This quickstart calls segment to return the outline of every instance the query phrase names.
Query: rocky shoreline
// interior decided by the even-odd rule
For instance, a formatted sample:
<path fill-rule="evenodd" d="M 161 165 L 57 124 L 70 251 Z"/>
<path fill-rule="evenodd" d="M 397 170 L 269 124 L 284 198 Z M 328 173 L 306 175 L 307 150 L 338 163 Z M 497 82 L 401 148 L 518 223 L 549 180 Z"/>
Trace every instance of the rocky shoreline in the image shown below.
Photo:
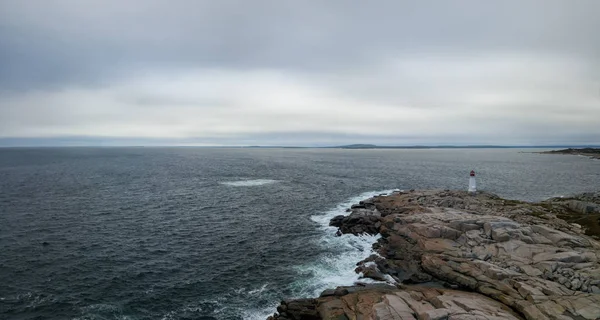
<path fill-rule="evenodd" d="M 327 289 L 317 298 L 282 301 L 271 320 L 332 319 L 403 319 L 600 319 L 600 192 L 584 194 L 567 198 L 555 198 L 537 203 L 532 203 L 503 199 L 493 194 L 482 192 L 471 194 L 461 191 L 437 190 L 411 191 L 369 198 L 349 208 L 349 215 L 333 217 L 330 224 L 339 228 L 338 233 L 361 234 L 382 234 L 374 247 L 378 254 L 357 263 L 357 273 L 380 282 L 372 284 L 358 283 L 352 286 Z"/>

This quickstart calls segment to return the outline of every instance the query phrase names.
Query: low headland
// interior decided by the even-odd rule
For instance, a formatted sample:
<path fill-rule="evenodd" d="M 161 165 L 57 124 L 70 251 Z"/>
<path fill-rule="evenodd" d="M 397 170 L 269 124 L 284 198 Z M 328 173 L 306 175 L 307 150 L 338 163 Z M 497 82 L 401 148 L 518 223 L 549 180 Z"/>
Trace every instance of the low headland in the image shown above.
<path fill-rule="evenodd" d="M 362 261 L 357 261 L 356 271 L 365 279 L 351 286 L 332 288 L 321 293 L 320 297 L 282 301 L 270 320 L 365 319 L 403 320 L 408 319 L 537 319 L 600 319 L 600 203 L 600 192 L 582 194 L 566 198 L 554 198 L 535 203 L 504 199 L 486 192 L 469 193 L 461 191 L 439 190 L 410 190 L 366 199 L 348 209 L 349 215 L 332 218 L 331 225 L 338 227 L 338 233 L 359 235 L 365 233 L 382 235 L 374 247 L 377 253 Z"/>
<path fill-rule="evenodd" d="M 556 154 L 573 155 L 577 155 L 586 156 L 595 159 L 600 159 L 600 148 L 567 148 L 569 149 L 554 150 L 550 151 L 540 152 L 542 154 Z"/>

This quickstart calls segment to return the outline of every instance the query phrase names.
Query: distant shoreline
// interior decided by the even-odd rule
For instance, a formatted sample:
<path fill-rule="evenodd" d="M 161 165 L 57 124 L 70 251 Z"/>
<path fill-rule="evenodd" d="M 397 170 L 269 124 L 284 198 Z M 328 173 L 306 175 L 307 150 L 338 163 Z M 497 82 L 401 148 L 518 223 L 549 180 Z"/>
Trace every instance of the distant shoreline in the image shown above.
<path fill-rule="evenodd" d="M 537 153 L 544 154 L 552 154 L 573 155 L 577 155 L 589 157 L 593 159 L 600 159 L 600 148 L 566 148 L 568 149 L 555 150 L 540 152 Z"/>
<path fill-rule="evenodd" d="M 427 146 L 423 145 L 405 146 L 384 146 L 364 144 L 357 144 L 353 145 L 349 145 L 328 147 L 322 147 L 324 148 L 347 149 L 526 149 L 530 148 L 535 149 L 567 148 L 571 147 L 582 148 L 589 146 L 564 146 L 560 145 L 550 146 L 528 146 L 496 145 L 447 145 Z"/>
<path fill-rule="evenodd" d="M 351 144 L 353 145 L 329 146 L 284 146 L 286 145 L 270 146 L 253 145 L 247 146 L 240 145 L 234 146 L 213 146 L 191 145 L 94 145 L 0 145 L 0 149 L 43 149 L 84 148 L 96 148 L 100 149 L 121 148 L 189 148 L 216 149 L 335 149 L 358 150 L 389 149 L 551 149 L 568 148 L 563 150 L 558 150 L 550 153 L 560 153 L 565 150 L 595 149 L 600 151 L 600 146 L 594 145 L 553 145 L 549 146 L 545 145 L 523 146 L 515 145 L 421 145 L 393 146 L 362 144 Z M 548 152 L 536 152 L 534 153 L 549 153 Z M 567 155 L 572 153 L 563 153 Z"/>

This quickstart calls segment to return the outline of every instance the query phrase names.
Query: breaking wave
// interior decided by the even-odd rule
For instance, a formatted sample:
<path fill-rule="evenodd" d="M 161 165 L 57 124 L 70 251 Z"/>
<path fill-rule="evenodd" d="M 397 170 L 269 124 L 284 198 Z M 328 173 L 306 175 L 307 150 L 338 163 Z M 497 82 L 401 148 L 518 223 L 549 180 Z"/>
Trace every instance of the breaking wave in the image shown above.
<path fill-rule="evenodd" d="M 258 186 L 270 184 L 278 182 L 277 180 L 265 179 L 257 179 L 253 180 L 245 180 L 226 182 L 222 182 L 221 184 L 229 186 L 240 187 Z"/>
<path fill-rule="evenodd" d="M 307 297 L 317 296 L 324 290 L 346 285 L 352 285 L 357 282 L 368 283 L 375 281 L 362 277 L 354 271 L 358 262 L 376 253 L 371 246 L 379 239 L 381 235 L 365 235 L 357 236 L 346 234 L 339 236 L 335 235 L 337 228 L 329 226 L 329 220 L 338 215 L 346 215 L 346 209 L 362 200 L 384 193 L 390 193 L 395 190 L 387 190 L 375 192 L 368 192 L 352 198 L 338 205 L 333 209 L 320 214 L 311 216 L 311 220 L 318 223 L 323 235 L 317 239 L 317 245 L 324 249 L 324 253 L 316 261 L 297 267 L 300 274 L 309 275 L 309 279 L 296 284 L 299 288 L 300 296 Z"/>

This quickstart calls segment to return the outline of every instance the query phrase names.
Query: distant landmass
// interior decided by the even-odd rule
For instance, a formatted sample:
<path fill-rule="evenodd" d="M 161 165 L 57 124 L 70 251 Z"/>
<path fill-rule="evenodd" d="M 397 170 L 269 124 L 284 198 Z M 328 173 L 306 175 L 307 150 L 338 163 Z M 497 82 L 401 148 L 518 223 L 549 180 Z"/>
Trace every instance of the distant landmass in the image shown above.
<path fill-rule="evenodd" d="M 522 146 L 500 145 L 430 145 L 432 146 L 424 145 L 392 146 L 386 145 L 364 144 L 351 144 L 347 145 L 318 147 L 312 146 L 265 146 L 255 145 L 242 147 L 245 148 L 309 148 L 332 149 L 482 149 L 486 148 L 506 149 L 511 148 L 515 149 L 520 148 L 536 148 L 540 149 L 542 148 L 546 149 L 559 148 L 579 148 L 574 150 L 579 150 L 582 148 L 592 149 L 596 146 L 572 146 L 564 145 L 542 146 Z"/>
<path fill-rule="evenodd" d="M 405 146 L 383 146 L 371 144 L 351 144 L 347 145 L 332 147 L 327 148 L 353 149 L 445 149 L 478 148 L 564 148 L 570 146 L 513 146 L 491 145 L 467 145 L 463 146 L 457 145 L 449 145 L 427 146 L 423 145 Z M 583 148 L 588 146 L 580 146 Z"/>
<path fill-rule="evenodd" d="M 596 159 L 600 159 L 600 148 L 568 148 L 566 149 L 541 152 L 539 153 L 546 154 L 557 154 L 574 155 L 578 155 L 587 156 Z"/>

